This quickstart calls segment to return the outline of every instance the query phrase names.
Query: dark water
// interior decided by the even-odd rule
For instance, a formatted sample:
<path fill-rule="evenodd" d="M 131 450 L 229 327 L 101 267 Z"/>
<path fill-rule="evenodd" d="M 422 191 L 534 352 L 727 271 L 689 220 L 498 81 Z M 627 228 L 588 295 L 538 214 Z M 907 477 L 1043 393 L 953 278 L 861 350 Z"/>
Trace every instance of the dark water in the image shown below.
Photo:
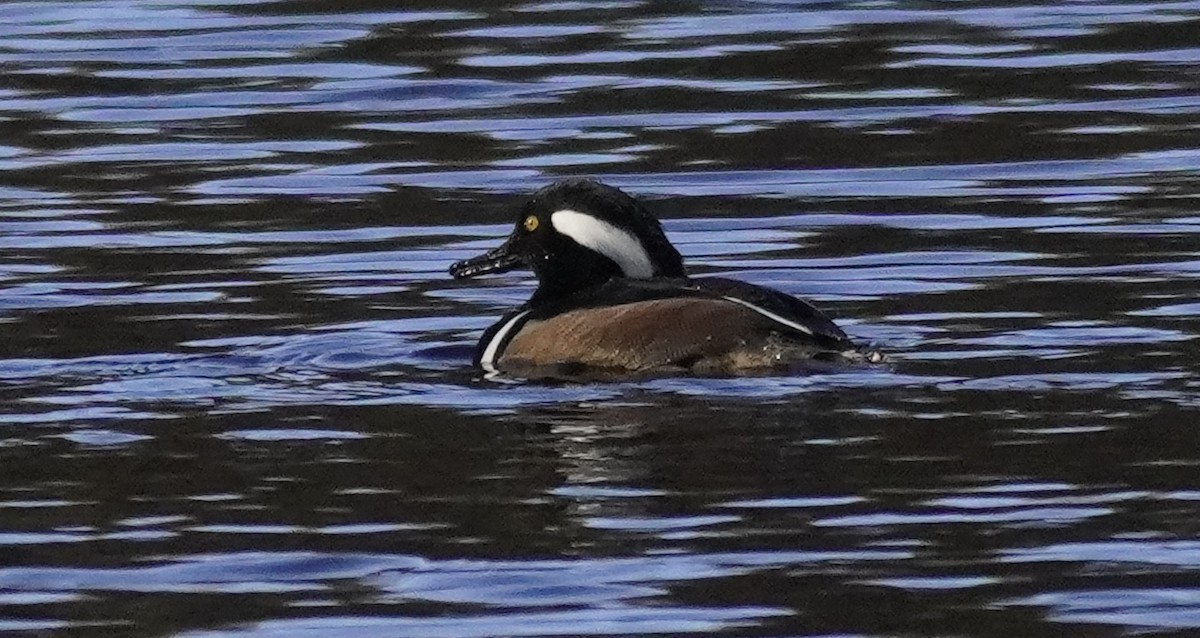
<path fill-rule="evenodd" d="M 1200 381 L 1196 376 L 1200 216 L 1200 2 L 1007 3 L 735 1 L 410 2 L 38 0 L 0 5 L 0 634 L 19 636 L 426 637 L 703 634 L 727 636 L 1103 636 L 1200 632 Z M 446 266 L 496 243 L 524 193 L 566 175 L 594 175 L 649 199 L 695 272 L 738 277 L 816 300 L 856 338 L 890 352 L 891 366 L 790 378 L 664 379 L 585 385 L 480 381 L 466 361 L 480 330 L 531 292 L 528 274 L 454 283 Z"/>

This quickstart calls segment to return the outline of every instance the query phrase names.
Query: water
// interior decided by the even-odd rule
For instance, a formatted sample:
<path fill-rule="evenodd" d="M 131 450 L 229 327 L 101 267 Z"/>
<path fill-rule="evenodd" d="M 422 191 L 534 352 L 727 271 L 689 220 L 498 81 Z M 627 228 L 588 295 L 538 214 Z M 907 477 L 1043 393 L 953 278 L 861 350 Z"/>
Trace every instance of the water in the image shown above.
<path fill-rule="evenodd" d="M 1200 625 L 1200 568 L 1196 352 L 1200 153 L 1200 2 L 984 3 L 720 1 L 406 2 L 35 0 L 0 4 L 0 326 L 0 634 L 18 636 L 389 637 L 709 634 L 723 636 L 925 636 L 1192 635 Z M 695 272 L 737 277 L 815 300 L 855 338 L 889 352 L 890 365 L 789 378 L 658 379 L 590 384 L 497 383 L 478 379 L 468 360 L 480 331 L 532 291 L 528 273 L 455 283 L 446 267 L 497 243 L 524 194 L 560 176 L 593 175 L 648 199 Z"/>

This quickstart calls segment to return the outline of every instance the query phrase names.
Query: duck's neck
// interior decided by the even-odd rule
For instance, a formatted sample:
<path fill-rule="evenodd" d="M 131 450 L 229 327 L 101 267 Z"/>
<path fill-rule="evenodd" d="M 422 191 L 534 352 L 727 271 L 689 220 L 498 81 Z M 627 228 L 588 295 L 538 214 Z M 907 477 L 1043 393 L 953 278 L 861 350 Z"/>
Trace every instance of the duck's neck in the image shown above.
<path fill-rule="evenodd" d="M 598 277 L 594 274 L 590 277 L 577 276 L 573 277 L 559 275 L 549 279 L 541 279 L 537 288 L 527 304 L 531 307 L 535 307 L 567 298 L 579 293 L 598 287 L 622 275 L 618 272 L 606 276 Z"/>

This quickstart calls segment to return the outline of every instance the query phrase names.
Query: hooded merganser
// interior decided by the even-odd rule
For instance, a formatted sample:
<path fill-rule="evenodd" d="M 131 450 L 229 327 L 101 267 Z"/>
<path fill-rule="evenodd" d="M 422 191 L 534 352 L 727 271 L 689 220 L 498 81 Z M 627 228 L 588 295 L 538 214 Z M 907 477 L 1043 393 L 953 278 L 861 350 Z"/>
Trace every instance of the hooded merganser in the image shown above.
<path fill-rule="evenodd" d="M 480 256 L 455 263 L 449 271 L 457 279 L 527 267 L 533 269 L 539 284 L 529 301 L 487 329 L 479 342 L 473 362 L 488 372 L 526 373 L 538 370 L 572 374 L 591 369 L 630 372 L 682 371 L 715 374 L 778 368 L 814 360 L 879 360 L 878 353 L 862 353 L 830 319 L 805 301 L 768 288 L 726 278 L 688 278 L 680 254 L 667 239 L 659 222 L 636 200 L 617 188 L 586 179 L 569 179 L 542 188 L 521 208 L 515 229 L 503 245 Z"/>

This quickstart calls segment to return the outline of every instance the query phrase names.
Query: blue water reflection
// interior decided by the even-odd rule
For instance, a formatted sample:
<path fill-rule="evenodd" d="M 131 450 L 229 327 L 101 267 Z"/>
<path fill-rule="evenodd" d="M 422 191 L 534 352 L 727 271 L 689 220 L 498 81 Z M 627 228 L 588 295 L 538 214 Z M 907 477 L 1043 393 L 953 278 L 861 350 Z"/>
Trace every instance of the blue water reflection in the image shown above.
<path fill-rule="evenodd" d="M 1191 635 L 1200 624 L 1197 600 L 1195 366 L 1200 82 L 1195 73 L 1200 2 L 946 4 L 737 1 L 671 4 L 636 1 L 343 3 L 243 0 L 116 2 L 83 0 L 1 3 L 0 171 L 0 515 L 0 633 L 19 635 L 345 636 L 754 635 Z M 814 300 L 856 338 L 888 353 L 886 365 L 760 377 L 612 379 L 589 384 L 482 378 L 469 364 L 481 331 L 532 293 L 529 272 L 455 283 L 445 269 L 501 240 L 524 193 L 565 175 L 593 175 L 646 199 L 697 275 L 733 276 Z"/>

